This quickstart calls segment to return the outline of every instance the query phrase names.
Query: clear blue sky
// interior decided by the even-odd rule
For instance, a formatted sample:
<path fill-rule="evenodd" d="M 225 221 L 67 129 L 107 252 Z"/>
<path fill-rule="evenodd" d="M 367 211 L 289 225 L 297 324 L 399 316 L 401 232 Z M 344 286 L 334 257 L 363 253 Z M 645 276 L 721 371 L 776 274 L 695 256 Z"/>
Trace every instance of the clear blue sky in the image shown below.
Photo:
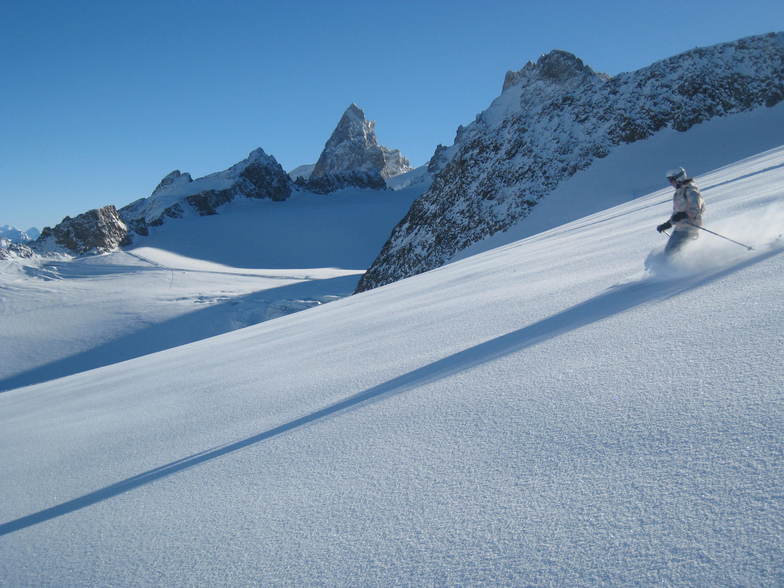
<path fill-rule="evenodd" d="M 438 143 L 451 144 L 457 125 L 468 123 L 499 94 L 505 72 L 556 48 L 573 52 L 594 69 L 611 74 L 634 70 L 681 51 L 784 28 L 784 3 L 779 0 L 590 2 L 461 1 L 236 1 L 4 0 L 0 5 L 0 132 L 0 224 L 41 227 L 105 204 L 123 205 L 149 194 L 165 173 L 177 168 L 196 177 L 226 168 L 260 146 L 288 169 L 315 161 L 346 106 L 355 101 L 373 121 L 381 144 L 401 150 L 417 166 L 427 161 Z"/>

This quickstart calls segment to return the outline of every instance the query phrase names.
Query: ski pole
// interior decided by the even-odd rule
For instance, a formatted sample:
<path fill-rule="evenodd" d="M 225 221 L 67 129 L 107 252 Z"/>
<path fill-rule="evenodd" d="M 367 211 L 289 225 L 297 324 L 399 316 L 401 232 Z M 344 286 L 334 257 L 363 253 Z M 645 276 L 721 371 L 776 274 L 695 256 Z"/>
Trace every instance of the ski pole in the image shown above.
<path fill-rule="evenodd" d="M 747 250 L 752 251 L 753 249 L 752 247 L 734 240 L 725 236 L 703 227 L 695 224 L 689 221 L 685 223 L 691 226 L 702 230 L 724 239 L 741 246 L 745 247 Z"/>

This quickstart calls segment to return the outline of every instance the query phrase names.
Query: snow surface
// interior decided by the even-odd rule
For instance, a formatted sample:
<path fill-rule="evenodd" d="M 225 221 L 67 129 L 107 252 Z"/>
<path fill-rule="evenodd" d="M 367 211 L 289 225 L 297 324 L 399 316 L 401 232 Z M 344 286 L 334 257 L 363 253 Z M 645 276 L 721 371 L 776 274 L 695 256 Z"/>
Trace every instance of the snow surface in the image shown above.
<path fill-rule="evenodd" d="M 421 187 L 422 191 L 429 187 L 433 179 L 432 175 L 428 172 L 427 165 L 423 165 L 407 172 L 385 179 L 387 187 L 393 190 L 402 190 L 414 186 Z"/>
<path fill-rule="evenodd" d="M 32 384 L 133 358 L 233 330 L 350 295 L 396 222 L 403 216 L 422 188 L 399 191 L 345 190 L 326 196 L 295 192 L 286 202 L 240 199 L 223 206 L 219 215 L 179 219 L 151 229 L 150 238 L 136 237 L 134 249 L 95 257 L 0 260 L 0 391 Z"/>
<path fill-rule="evenodd" d="M 756 246 L 753 253 L 708 234 L 691 244 L 689 254 L 659 273 L 646 273 L 643 261 L 666 242 L 653 228 L 669 213 L 664 191 L 658 191 L 519 241 L 381 288 L 188 345 L 0 395 L 0 577 L 8 586 L 365 586 L 388 585 L 586 586 L 607 585 L 775 586 L 784 584 L 784 404 L 782 283 L 784 248 L 776 239 L 784 217 L 784 146 L 697 177 L 709 206 L 705 225 Z"/>

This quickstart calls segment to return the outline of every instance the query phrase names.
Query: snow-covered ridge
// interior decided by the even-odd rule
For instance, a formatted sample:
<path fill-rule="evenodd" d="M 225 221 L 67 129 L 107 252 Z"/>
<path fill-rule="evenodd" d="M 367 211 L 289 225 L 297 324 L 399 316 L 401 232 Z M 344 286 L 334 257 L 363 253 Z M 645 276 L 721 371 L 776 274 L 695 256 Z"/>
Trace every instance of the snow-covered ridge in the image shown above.
<path fill-rule="evenodd" d="M 215 213 L 217 207 L 227 203 L 240 196 L 250 198 L 268 198 L 274 200 L 285 200 L 291 193 L 291 181 L 276 159 L 260 148 L 250 153 L 247 158 L 225 170 L 193 180 L 189 174 L 175 170 L 164 178 L 149 197 L 134 202 L 120 209 L 120 215 L 134 232 L 144 235 L 148 233 L 149 227 L 162 224 L 166 218 L 180 218 L 187 214 L 211 215 Z"/>
<path fill-rule="evenodd" d="M 440 146 L 430 163 L 431 171 L 438 173 L 430 188 L 414 205 L 397 227 L 358 287 L 362 291 L 446 264 L 456 253 L 484 238 L 506 229 L 529 214 L 532 208 L 566 179 L 608 155 L 615 146 L 643 140 L 668 127 L 680 132 L 713 118 L 778 104 L 784 97 L 784 33 L 772 33 L 710 47 L 696 49 L 633 72 L 611 77 L 594 72 L 575 56 L 563 51 L 554 51 L 506 76 L 502 93 L 471 125 L 459 128 L 455 142 L 450 148 Z"/>
<path fill-rule="evenodd" d="M 316 164 L 304 164 L 299 166 L 298 166 L 288 172 L 289 176 L 292 180 L 297 180 L 297 178 L 301 177 L 306 180 L 310 177 Z"/>

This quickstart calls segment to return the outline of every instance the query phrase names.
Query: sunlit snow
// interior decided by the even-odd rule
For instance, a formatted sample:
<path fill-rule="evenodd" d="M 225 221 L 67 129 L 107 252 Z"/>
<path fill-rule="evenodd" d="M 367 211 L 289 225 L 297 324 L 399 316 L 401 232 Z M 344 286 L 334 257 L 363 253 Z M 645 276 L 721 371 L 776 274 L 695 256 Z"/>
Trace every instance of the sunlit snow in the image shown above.
<path fill-rule="evenodd" d="M 752 252 L 706 233 L 664 271 L 646 272 L 644 262 L 666 242 L 653 228 L 669 215 L 669 190 L 661 189 L 407 280 L 159 353 L 0 394 L 0 577 L 8 586 L 486 585 L 490 586 L 685 585 L 774 586 L 784 579 L 783 408 L 782 220 L 784 216 L 784 146 L 696 176 L 707 203 L 706 226 L 754 246 Z M 162 254 L 152 247 L 135 251 L 136 261 L 116 258 L 123 268 L 193 264 L 210 281 L 237 271 Z M 46 345 L 46 324 L 62 315 L 38 306 L 27 313 L 31 340 Z M 136 279 L 157 281 L 156 293 L 179 297 L 178 272 L 144 270 Z M 250 271 L 227 282 L 233 294 L 257 280 L 289 279 Z M 39 281 L 60 304 L 59 282 Z M 95 272 L 89 279 L 123 283 L 116 274 Z"/>

